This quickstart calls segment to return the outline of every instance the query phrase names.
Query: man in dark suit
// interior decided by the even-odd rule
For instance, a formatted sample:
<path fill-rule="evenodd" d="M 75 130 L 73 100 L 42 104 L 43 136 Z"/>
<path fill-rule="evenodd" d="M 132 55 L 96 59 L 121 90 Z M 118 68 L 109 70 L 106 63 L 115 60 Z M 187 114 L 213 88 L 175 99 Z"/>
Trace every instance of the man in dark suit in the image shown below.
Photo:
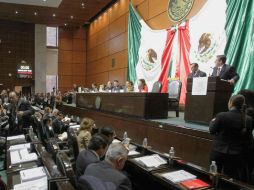
<path fill-rule="evenodd" d="M 245 101 L 244 96 L 240 95 L 236 95 L 231 97 L 228 104 L 229 106 L 229 111 L 219 113 L 210 123 L 209 129 L 211 134 L 214 135 L 214 140 L 212 150 L 210 156 L 210 161 L 215 161 L 218 167 L 218 172 L 223 172 L 227 175 L 235 179 L 239 179 L 239 173 L 241 166 L 243 158 L 243 153 L 244 149 L 250 145 L 252 141 L 253 119 L 242 112 Z"/>
<path fill-rule="evenodd" d="M 105 154 L 107 150 L 109 142 L 107 137 L 103 135 L 99 134 L 95 134 L 91 139 L 88 145 L 88 149 L 80 152 L 76 161 L 76 175 L 78 180 L 79 178 L 79 177 L 83 175 L 86 169 L 89 164 L 99 162 L 101 157 L 103 157 Z"/>
<path fill-rule="evenodd" d="M 10 105 L 9 110 L 10 108 L 9 114 L 10 112 L 9 120 L 10 126 L 9 130 L 9 134 L 12 135 L 22 133 L 22 128 L 28 128 L 30 125 L 30 119 L 32 114 L 33 116 L 34 111 L 30 104 L 27 100 L 21 99 L 17 93 L 13 91 L 9 93 L 9 99 L 11 104 Z"/>
<path fill-rule="evenodd" d="M 213 68 L 212 77 L 219 77 L 224 80 L 226 80 L 231 84 L 233 85 L 238 81 L 239 77 L 239 76 L 235 71 L 234 67 L 231 66 L 226 64 L 226 56 L 224 55 L 218 55 L 216 60 L 215 63 L 215 67 Z"/>
<path fill-rule="evenodd" d="M 123 144 L 119 143 L 114 143 L 109 146 L 109 147 L 106 154 L 105 160 L 97 163 L 90 164 L 85 171 L 84 177 L 85 176 L 92 176 L 100 180 L 105 183 L 108 182 L 115 184 L 117 190 L 131 190 L 132 188 L 131 183 L 127 176 L 124 175 L 121 171 L 123 168 L 127 159 L 128 154 L 128 150 L 125 148 Z M 79 179 L 78 183 L 82 183 L 81 179 L 80 181 Z M 82 179 L 83 176 L 79 178 Z"/>
<path fill-rule="evenodd" d="M 206 73 L 200 70 L 199 69 L 199 65 L 196 63 L 192 63 L 191 66 L 191 71 L 193 71 L 189 74 L 188 78 L 201 77 L 206 77 Z"/>
<path fill-rule="evenodd" d="M 112 92 L 121 92 L 119 91 L 123 88 L 119 85 L 119 81 L 118 80 L 114 80 L 113 85 Z"/>
<path fill-rule="evenodd" d="M 62 132 L 66 132 L 69 126 L 68 124 L 63 122 L 64 117 L 63 113 L 59 111 L 57 114 L 56 118 L 53 120 L 53 124 L 52 125 L 54 133 L 58 135 L 64 133 Z"/>

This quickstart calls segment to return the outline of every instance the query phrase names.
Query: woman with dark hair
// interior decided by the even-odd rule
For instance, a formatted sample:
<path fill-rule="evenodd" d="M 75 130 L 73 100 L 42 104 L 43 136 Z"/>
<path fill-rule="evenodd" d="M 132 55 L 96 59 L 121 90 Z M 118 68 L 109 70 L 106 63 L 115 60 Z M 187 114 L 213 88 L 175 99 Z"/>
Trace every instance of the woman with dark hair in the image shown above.
<path fill-rule="evenodd" d="M 148 92 L 148 88 L 144 79 L 139 79 L 138 82 L 138 88 L 139 92 Z"/>
<path fill-rule="evenodd" d="M 252 118 L 245 114 L 245 100 L 244 96 L 240 95 L 234 95 L 229 99 L 228 105 L 229 111 L 219 113 L 210 123 L 209 129 L 211 134 L 214 135 L 214 140 L 212 150 L 210 156 L 210 162 L 215 161 L 218 167 L 218 172 L 223 173 L 231 177 L 236 179 L 240 179 L 241 168 L 243 165 L 243 153 L 245 148 L 250 141 L 250 138 L 252 138 L 253 123 Z"/>

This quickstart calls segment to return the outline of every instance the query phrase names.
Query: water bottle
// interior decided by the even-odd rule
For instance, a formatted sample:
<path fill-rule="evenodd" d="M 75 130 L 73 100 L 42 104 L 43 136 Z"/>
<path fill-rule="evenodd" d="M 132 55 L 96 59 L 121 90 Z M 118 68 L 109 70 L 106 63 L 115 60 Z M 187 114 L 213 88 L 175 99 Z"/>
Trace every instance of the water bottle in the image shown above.
<path fill-rule="evenodd" d="M 217 166 L 215 161 L 212 161 L 211 165 L 210 166 L 210 171 L 209 169 L 210 173 L 215 174 L 217 173 Z"/>
<path fill-rule="evenodd" d="M 173 165 L 173 159 L 175 156 L 175 152 L 174 147 L 171 147 L 169 151 L 169 165 Z"/>
<path fill-rule="evenodd" d="M 34 139 L 34 135 L 32 126 L 30 126 L 29 131 L 29 135 L 31 139 Z"/>
<path fill-rule="evenodd" d="M 127 137 L 128 138 L 127 132 L 125 131 L 123 135 L 123 139 L 124 141 Z"/>
<path fill-rule="evenodd" d="M 147 148 L 148 144 L 147 138 L 144 138 L 143 141 L 142 146 L 145 148 Z"/>
<path fill-rule="evenodd" d="M 60 173 L 57 167 L 57 165 L 53 165 L 51 173 L 51 177 L 54 178 L 55 177 L 59 177 L 60 175 Z"/>

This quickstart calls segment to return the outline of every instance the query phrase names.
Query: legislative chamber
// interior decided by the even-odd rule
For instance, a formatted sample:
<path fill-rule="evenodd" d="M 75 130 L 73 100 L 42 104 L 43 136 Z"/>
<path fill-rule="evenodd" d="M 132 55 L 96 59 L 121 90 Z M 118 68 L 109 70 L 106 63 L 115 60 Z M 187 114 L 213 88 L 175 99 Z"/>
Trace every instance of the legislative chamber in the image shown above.
<path fill-rule="evenodd" d="M 254 1 L 248 0 L 127 0 L 0 0 L 0 190 L 237 190 L 254 190 L 254 76 L 253 61 Z"/>

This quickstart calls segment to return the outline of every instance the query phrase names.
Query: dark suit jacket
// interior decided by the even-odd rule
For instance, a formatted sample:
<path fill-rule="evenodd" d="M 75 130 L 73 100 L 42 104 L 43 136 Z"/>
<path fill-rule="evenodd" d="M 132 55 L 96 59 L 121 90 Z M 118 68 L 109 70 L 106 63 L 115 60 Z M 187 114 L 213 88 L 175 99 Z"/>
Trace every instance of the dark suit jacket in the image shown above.
<path fill-rule="evenodd" d="M 206 73 L 199 70 L 195 73 L 191 72 L 188 77 L 188 78 L 201 77 L 206 77 Z"/>
<path fill-rule="evenodd" d="M 119 91 L 123 88 L 121 86 L 117 86 L 112 88 L 112 92 L 121 92 Z"/>
<path fill-rule="evenodd" d="M 52 125 L 54 133 L 56 134 L 60 134 L 64 132 L 66 127 L 65 128 L 65 124 L 57 118 L 56 117 L 53 121 Z"/>
<path fill-rule="evenodd" d="M 227 112 L 222 112 L 218 114 L 217 115 L 215 119 L 210 122 L 210 126 L 209 127 L 210 133 L 214 135 L 215 137 L 214 136 L 213 150 L 221 153 L 230 154 L 241 154 L 246 145 L 251 142 L 252 138 L 253 122 L 251 118 L 252 117 L 246 116 L 246 124 L 247 132 L 243 134 L 243 127 L 244 129 L 242 113 L 239 111 L 235 109 L 234 109 Z"/>
<path fill-rule="evenodd" d="M 92 176 L 97 178 L 103 181 L 104 182 L 111 182 L 115 184 L 117 190 L 131 190 L 132 188 L 131 183 L 127 176 L 124 175 L 124 174 L 117 170 L 112 167 L 109 163 L 105 161 L 101 161 L 101 162 L 90 164 L 85 171 L 85 176 Z"/>
<path fill-rule="evenodd" d="M 77 188 L 75 189 L 82 190 L 116 190 L 116 185 L 111 182 L 104 182 L 101 180 L 93 176 L 88 176 L 84 175 L 80 177 L 77 183 Z"/>
<path fill-rule="evenodd" d="M 84 150 L 80 152 L 76 161 L 76 173 L 77 179 L 84 174 L 84 173 L 86 169 L 89 164 L 99 162 L 100 160 L 98 156 L 91 150 L 87 149 L 89 150 Z"/>
<path fill-rule="evenodd" d="M 239 78 L 239 76 L 235 71 L 234 67 L 230 66 L 231 65 L 224 64 L 220 72 L 219 76 L 221 79 L 228 80 L 234 79 L 235 82 L 237 82 Z M 216 77 L 217 75 L 217 67 L 214 67 L 213 70 L 212 77 Z"/>
<path fill-rule="evenodd" d="M 24 128 L 28 128 L 30 125 L 30 121 L 31 117 L 34 112 L 34 111 L 29 102 L 25 100 L 22 100 L 20 99 L 17 104 L 16 107 L 14 105 L 10 104 L 9 110 L 10 108 L 9 124 L 10 122 L 10 134 L 15 134 L 20 132 L 17 132 L 18 129 L 17 128 L 21 126 Z M 17 111 L 23 111 L 24 113 L 22 117 L 20 118 L 18 118 L 18 124 L 14 121 L 16 121 Z"/>

